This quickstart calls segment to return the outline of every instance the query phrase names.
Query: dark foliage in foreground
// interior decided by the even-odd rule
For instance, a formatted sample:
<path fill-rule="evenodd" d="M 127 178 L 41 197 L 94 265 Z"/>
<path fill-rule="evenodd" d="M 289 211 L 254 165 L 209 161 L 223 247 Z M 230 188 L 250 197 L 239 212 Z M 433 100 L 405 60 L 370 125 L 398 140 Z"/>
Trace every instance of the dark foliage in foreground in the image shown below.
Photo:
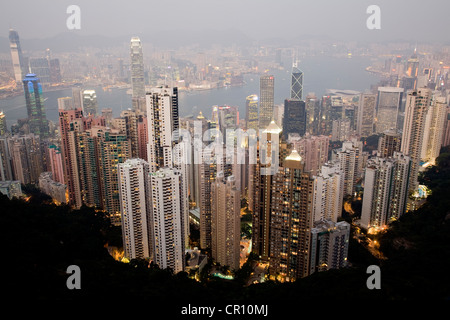
<path fill-rule="evenodd" d="M 271 281 L 246 287 L 242 285 L 249 272 L 247 268 L 238 273 L 238 280 L 232 281 L 214 279 L 200 283 L 188 278 L 185 273 L 174 275 L 169 271 L 150 266 L 144 261 L 132 261 L 127 264 L 115 261 L 107 252 L 106 246 L 111 228 L 104 214 L 85 207 L 78 210 L 71 210 L 67 207 L 34 201 L 10 200 L 4 196 L 0 196 L 0 224 L 2 228 L 3 261 L 6 271 L 2 287 L 10 299 L 54 300 L 79 299 L 97 300 L 102 299 L 117 301 L 122 298 L 143 300 L 165 299 L 178 300 L 253 299 L 278 300 L 306 298 L 353 299 L 449 299 L 450 289 L 450 153 L 444 149 L 437 166 L 429 169 L 420 179 L 431 187 L 433 193 L 426 204 L 417 211 L 405 215 L 380 237 L 381 249 L 388 260 L 377 261 L 353 240 L 350 244 L 349 260 L 353 263 L 351 268 L 318 273 L 293 283 L 279 283 Z M 367 266 L 375 263 L 381 266 L 381 290 L 370 290 L 366 288 Z M 70 290 L 66 288 L 67 267 L 74 264 L 81 268 L 81 290 Z"/>

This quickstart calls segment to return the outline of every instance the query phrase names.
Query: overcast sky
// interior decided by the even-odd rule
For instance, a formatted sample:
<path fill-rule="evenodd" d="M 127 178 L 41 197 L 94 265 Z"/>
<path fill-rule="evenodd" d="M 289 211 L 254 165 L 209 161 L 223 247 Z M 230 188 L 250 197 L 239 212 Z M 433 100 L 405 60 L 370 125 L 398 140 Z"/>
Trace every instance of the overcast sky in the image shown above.
<path fill-rule="evenodd" d="M 316 0 L 189 0 L 128 0 L 124 1 L 90 0 L 35 0 L 3 1 L 0 5 L 0 36 L 7 36 L 9 27 L 16 29 L 22 38 L 43 38 L 69 31 L 66 26 L 66 21 L 69 15 L 65 12 L 68 6 L 74 4 L 81 8 L 81 29 L 70 31 L 85 35 L 118 35 L 145 34 L 169 30 L 188 30 L 197 31 L 202 29 L 215 30 L 237 29 L 252 38 L 261 39 L 275 37 L 289 38 L 304 35 L 318 35 L 347 40 L 385 40 L 450 41 L 450 0 Z M 368 30 L 365 22 L 369 16 L 366 12 L 367 6 L 377 4 L 381 10 L 381 30 Z"/>

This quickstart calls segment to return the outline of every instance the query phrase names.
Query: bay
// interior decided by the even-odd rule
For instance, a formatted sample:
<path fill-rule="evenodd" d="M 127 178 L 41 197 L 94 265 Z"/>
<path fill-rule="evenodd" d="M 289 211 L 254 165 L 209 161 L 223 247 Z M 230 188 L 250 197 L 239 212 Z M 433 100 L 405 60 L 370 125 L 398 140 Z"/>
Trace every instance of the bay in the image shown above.
<path fill-rule="evenodd" d="M 363 56 L 348 58 L 340 58 L 324 56 L 305 57 L 300 63 L 300 68 L 304 74 L 304 99 L 308 93 L 314 92 L 318 98 L 326 94 L 326 89 L 354 90 L 364 92 L 379 81 L 379 77 L 366 71 L 365 68 L 372 64 L 371 57 Z M 244 78 L 245 84 L 241 86 L 221 88 L 201 91 L 179 92 L 179 106 L 180 116 L 196 115 L 201 111 L 205 117 L 210 118 L 213 105 L 221 106 L 226 105 L 239 107 L 240 119 L 245 117 L 245 98 L 253 93 L 259 95 L 259 74 L 246 74 Z M 120 112 L 131 107 L 131 98 L 126 89 L 115 88 L 107 91 L 100 87 L 87 88 L 83 89 L 92 89 L 96 91 L 99 107 L 99 111 L 104 108 L 111 108 L 115 117 L 119 116 Z M 0 108 L 6 115 L 8 128 L 19 119 L 27 117 L 25 99 L 22 95 L 0 100 Z M 291 68 L 269 70 L 268 73 L 275 76 L 275 104 L 281 104 L 290 94 Z M 47 118 L 56 123 L 58 122 L 57 98 L 71 96 L 71 88 L 56 91 L 44 92 L 45 104 Z"/>

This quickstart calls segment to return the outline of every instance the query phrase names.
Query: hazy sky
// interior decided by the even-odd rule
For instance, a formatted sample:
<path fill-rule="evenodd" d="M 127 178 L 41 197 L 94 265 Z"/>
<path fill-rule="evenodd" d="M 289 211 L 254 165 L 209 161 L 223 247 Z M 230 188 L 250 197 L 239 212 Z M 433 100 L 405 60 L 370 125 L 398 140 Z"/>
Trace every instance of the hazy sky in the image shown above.
<path fill-rule="evenodd" d="M 275 37 L 289 38 L 301 35 L 319 35 L 348 40 L 414 40 L 412 39 L 450 42 L 450 0 L 309 0 L 158 0 L 129 0 L 125 1 L 101 0 L 32 0 L 8 1 L 2 0 L 0 7 L 0 36 L 7 36 L 10 27 L 18 30 L 21 38 L 42 38 L 69 31 L 66 26 L 66 21 L 69 15 L 65 12 L 68 6 L 74 4 L 81 8 L 81 29 L 70 31 L 85 35 L 116 35 L 147 34 L 170 30 L 190 30 L 194 32 L 202 29 L 215 30 L 238 29 L 252 38 L 261 39 Z M 367 7 L 374 4 L 381 8 L 381 30 L 367 30 L 366 21 L 369 16 L 366 12 Z"/>

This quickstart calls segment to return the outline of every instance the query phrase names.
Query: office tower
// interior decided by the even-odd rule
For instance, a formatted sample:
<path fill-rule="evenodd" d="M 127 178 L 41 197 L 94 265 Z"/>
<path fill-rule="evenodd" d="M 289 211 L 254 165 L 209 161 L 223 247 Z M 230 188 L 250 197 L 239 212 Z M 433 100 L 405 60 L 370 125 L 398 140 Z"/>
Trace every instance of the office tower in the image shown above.
<path fill-rule="evenodd" d="M 53 83 L 58 83 L 62 82 L 62 78 L 61 74 L 60 65 L 59 59 L 51 59 L 47 62 L 49 63 L 50 75 L 50 82 Z"/>
<path fill-rule="evenodd" d="M 233 270 L 238 270 L 240 266 L 240 193 L 236 187 L 234 177 L 230 176 L 225 180 L 223 172 L 219 172 L 211 188 L 212 207 L 211 216 L 211 229 L 212 245 L 211 252 L 214 260 L 224 266 L 228 266 Z"/>
<path fill-rule="evenodd" d="M 178 91 L 176 87 L 166 87 L 156 87 L 147 92 L 146 96 L 147 108 L 148 134 L 148 161 L 150 165 L 150 171 L 155 172 L 162 167 L 172 167 L 172 149 L 179 138 L 173 135 L 175 131 L 179 131 L 178 98 Z"/>
<path fill-rule="evenodd" d="M 119 184 L 120 196 L 122 233 L 124 256 L 129 260 L 137 258 L 143 259 L 152 257 L 152 250 L 153 246 L 152 241 L 153 236 L 151 225 L 151 207 L 149 183 L 149 165 L 145 160 L 139 159 L 129 159 L 118 165 Z"/>
<path fill-rule="evenodd" d="M 32 134 L 26 134 L 28 135 L 18 136 L 16 135 L 8 139 L 9 153 L 11 157 L 13 172 L 15 179 L 21 181 L 22 184 L 37 184 L 39 180 L 39 175 L 44 171 L 43 160 L 44 157 L 41 148 L 41 140 L 39 136 Z"/>
<path fill-rule="evenodd" d="M 414 90 L 417 89 L 417 80 L 419 68 L 419 60 L 416 53 L 416 49 L 415 48 L 413 55 L 411 55 L 410 59 L 408 59 L 406 67 L 406 77 L 404 77 L 404 80 L 408 80 L 409 84 L 405 86 L 405 88 Z"/>
<path fill-rule="evenodd" d="M 74 107 L 74 99 L 71 97 L 62 97 L 57 99 L 58 106 L 58 110 L 72 110 Z"/>
<path fill-rule="evenodd" d="M 224 143 L 227 143 L 227 138 L 233 139 L 233 136 L 228 137 L 227 130 L 231 130 L 232 134 L 239 126 L 239 112 L 237 107 L 225 106 L 218 106 L 217 108 L 218 124 L 218 128 L 220 131 L 223 138 Z"/>
<path fill-rule="evenodd" d="M 268 231 L 269 235 L 269 273 L 271 278 L 279 279 L 281 281 L 292 281 L 307 276 L 309 272 L 310 234 L 312 223 L 312 207 L 313 181 L 309 174 L 304 171 L 301 157 L 294 149 L 291 154 L 287 157 L 278 171 L 272 178 L 270 205 L 270 226 Z"/>
<path fill-rule="evenodd" d="M 44 100 L 42 92 L 42 87 L 40 83 L 39 78 L 34 74 L 27 74 L 23 80 L 23 84 L 27 109 L 30 132 L 31 133 L 38 135 L 42 138 L 48 138 L 49 134 L 49 129 L 44 106 Z"/>
<path fill-rule="evenodd" d="M 148 132 L 147 117 L 142 115 L 139 115 L 137 120 L 137 124 L 138 146 L 138 158 L 143 159 L 147 161 L 148 159 L 147 144 L 148 146 Z"/>
<path fill-rule="evenodd" d="M 344 116 L 344 110 L 345 112 L 344 103 L 342 97 L 337 95 L 335 96 L 331 95 L 329 99 L 329 106 L 328 110 L 329 114 L 329 121 L 331 122 L 335 120 L 342 119 Z"/>
<path fill-rule="evenodd" d="M 353 196 L 356 188 L 356 184 L 362 172 L 362 151 L 363 147 L 362 142 L 355 139 L 351 141 L 345 141 L 342 147 L 337 154 L 337 159 L 339 160 L 340 166 L 344 176 L 344 196 Z"/>
<path fill-rule="evenodd" d="M 431 89 L 422 88 L 420 89 L 408 92 L 406 99 L 405 113 L 402 136 L 401 147 L 401 152 L 411 157 L 411 174 L 409 180 L 409 192 L 414 193 L 418 186 L 418 176 L 422 151 L 422 146 L 424 138 L 424 133 L 426 117 L 431 103 Z"/>
<path fill-rule="evenodd" d="M 262 129 L 267 127 L 271 122 L 273 117 L 274 99 L 274 75 L 264 75 L 260 77 L 259 114 L 259 123 L 258 128 Z"/>
<path fill-rule="evenodd" d="M 9 147 L 9 138 L 7 137 L 1 137 L 0 135 L 0 180 L 3 181 L 9 181 L 14 180 L 13 169 L 11 161 L 11 157 Z"/>
<path fill-rule="evenodd" d="M 384 132 L 380 135 L 378 143 L 378 156 L 382 158 L 385 158 L 392 157 L 395 151 L 399 152 L 400 151 L 401 141 L 401 134 L 397 131 L 399 130 L 392 130 L 392 129 Z"/>
<path fill-rule="evenodd" d="M 285 108 L 284 104 L 276 104 L 278 105 L 274 105 L 273 112 L 273 118 L 272 118 L 279 127 L 283 127 L 284 112 Z"/>
<path fill-rule="evenodd" d="M 374 132 L 373 128 L 374 126 L 375 109 L 376 103 L 376 95 L 372 94 L 361 94 L 359 99 L 359 103 L 356 120 L 356 128 L 357 134 L 361 137 L 366 137 L 371 136 Z"/>
<path fill-rule="evenodd" d="M 381 158 L 377 157 L 370 159 L 365 170 L 364 191 L 361 219 L 361 226 L 367 229 L 373 228 L 375 230 L 382 229 L 391 222 L 398 219 L 405 212 L 408 193 L 408 181 L 410 166 L 410 157 L 396 151 L 393 157 L 389 158 Z"/>
<path fill-rule="evenodd" d="M 350 119 L 338 119 L 332 121 L 332 132 L 331 141 L 344 141 L 350 139 L 351 131 Z"/>
<path fill-rule="evenodd" d="M 325 271 L 332 269 L 338 269 L 346 267 L 348 264 L 348 250 L 350 234 L 350 224 L 344 221 L 339 222 L 322 220 L 314 223 L 311 233 L 310 274 Z"/>
<path fill-rule="evenodd" d="M 331 133 L 331 96 L 327 95 L 329 96 L 322 96 L 322 98 L 320 102 L 320 106 L 318 115 L 317 134 L 322 135 L 330 135 Z"/>
<path fill-rule="evenodd" d="M 28 71 L 23 59 L 22 53 L 19 36 L 17 31 L 10 29 L 9 34 L 10 48 L 14 74 L 16 82 L 21 82 L 25 76 Z"/>
<path fill-rule="evenodd" d="M 48 151 L 49 167 L 50 171 L 52 174 L 52 178 L 53 180 L 62 184 L 65 184 L 64 179 L 64 171 L 62 153 L 60 148 L 53 144 L 48 147 L 47 153 Z"/>
<path fill-rule="evenodd" d="M 72 90 L 73 108 L 76 109 L 83 109 L 83 92 L 81 88 L 79 87 L 73 87 Z"/>
<path fill-rule="evenodd" d="M 301 136 L 305 135 L 306 129 L 306 115 L 305 102 L 300 100 L 286 99 L 285 98 L 284 105 L 283 130 L 283 134 L 286 140 L 290 133 L 297 133 Z"/>
<path fill-rule="evenodd" d="M 298 68 L 299 61 L 295 61 L 293 64 L 292 70 L 291 83 L 290 95 L 290 99 L 295 100 L 302 100 L 303 98 L 303 72 Z"/>
<path fill-rule="evenodd" d="M 442 143 L 443 134 L 446 117 L 447 110 L 447 102 L 445 96 L 438 96 L 437 91 L 433 95 L 431 103 L 426 118 L 425 126 L 424 131 L 424 140 L 422 146 L 422 153 L 421 157 L 422 161 L 429 163 L 431 165 L 435 165 L 436 159 L 439 155 Z"/>
<path fill-rule="evenodd" d="M 66 194 L 66 185 L 63 184 L 57 181 L 53 180 L 53 176 L 52 172 L 42 172 L 39 177 L 39 187 L 41 191 L 49 196 L 58 203 L 67 203 Z"/>
<path fill-rule="evenodd" d="M 375 122 L 376 133 L 382 133 L 388 130 L 393 129 L 398 129 L 397 125 L 398 123 L 399 115 L 404 89 L 395 87 L 379 87 L 378 91 L 376 113 L 376 124 Z"/>
<path fill-rule="evenodd" d="M 185 254 L 185 249 L 182 219 L 182 207 L 180 194 L 181 174 L 177 169 L 169 168 L 162 168 L 150 175 L 151 204 L 152 212 L 153 254 L 155 263 L 162 269 L 170 268 L 176 273 L 184 270 Z"/>
<path fill-rule="evenodd" d="M 86 117 L 90 115 L 97 116 L 98 106 L 97 98 L 95 90 L 84 90 L 82 93 L 82 97 L 83 115 Z"/>
<path fill-rule="evenodd" d="M 329 148 L 330 138 L 324 135 L 316 136 L 305 135 L 304 137 L 295 136 L 291 135 L 287 142 L 291 143 L 293 148 L 298 151 L 303 160 L 304 164 L 304 170 L 307 172 L 311 172 L 311 174 L 315 175 L 319 173 L 320 169 L 324 164 L 328 162 L 329 154 Z"/>
<path fill-rule="evenodd" d="M 321 102 L 317 98 L 314 93 L 311 93 L 307 95 L 305 103 L 306 113 L 306 130 L 310 135 L 314 135 L 317 134 L 319 126 L 318 127 L 319 117 L 319 104 Z"/>
<path fill-rule="evenodd" d="M 251 129 L 255 130 L 256 133 L 258 133 L 258 127 L 259 123 L 258 118 L 258 96 L 254 94 L 249 96 L 246 99 L 246 122 L 247 130 Z"/>
<path fill-rule="evenodd" d="M 131 69 L 131 76 L 132 98 L 133 110 L 137 111 L 138 110 L 144 113 L 146 112 L 145 97 L 146 94 L 145 89 L 145 78 L 142 45 L 139 37 L 132 37 L 130 47 Z"/>
<path fill-rule="evenodd" d="M 0 136 L 2 136 L 6 134 L 7 130 L 7 126 L 6 117 L 3 111 L 0 111 Z"/>
<path fill-rule="evenodd" d="M 344 111 L 343 118 L 349 120 L 350 124 L 350 130 L 356 130 L 355 121 L 355 110 L 357 107 L 356 105 L 352 104 L 350 105 L 348 105 L 344 106 Z"/>
<path fill-rule="evenodd" d="M 47 85 L 51 83 L 51 76 L 50 72 L 49 61 L 45 58 L 33 58 L 29 59 L 29 65 L 30 73 L 31 73 L 39 75 L 40 83 L 44 85 Z"/>
<path fill-rule="evenodd" d="M 338 217 L 341 217 L 342 211 L 344 184 L 344 179 L 343 174 L 340 169 L 340 165 L 337 163 L 327 163 L 322 166 L 319 174 L 313 177 L 314 181 L 313 212 L 313 221 L 326 220 L 337 222 Z"/>

